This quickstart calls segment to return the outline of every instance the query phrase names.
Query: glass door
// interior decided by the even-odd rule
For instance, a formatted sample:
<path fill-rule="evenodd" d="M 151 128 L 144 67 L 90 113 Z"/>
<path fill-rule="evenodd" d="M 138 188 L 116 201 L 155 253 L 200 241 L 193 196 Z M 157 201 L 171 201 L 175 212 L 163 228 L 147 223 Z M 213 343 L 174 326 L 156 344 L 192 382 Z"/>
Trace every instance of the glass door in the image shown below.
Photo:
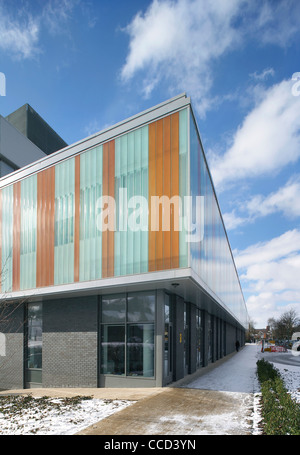
<path fill-rule="evenodd" d="M 27 319 L 26 330 L 27 338 L 25 366 L 25 383 L 26 388 L 37 387 L 41 387 L 42 383 L 42 303 L 35 303 L 33 304 L 28 304 L 27 311 Z"/>
<path fill-rule="evenodd" d="M 189 322 L 189 305 L 186 303 L 184 303 L 184 373 L 185 375 L 189 374 L 189 367 L 190 347 L 190 343 Z"/>
<path fill-rule="evenodd" d="M 163 368 L 164 366 L 164 383 L 166 384 L 172 381 L 173 375 L 173 334 L 172 313 L 172 309 L 171 298 L 169 294 L 165 294 L 164 305 L 164 363 Z"/>

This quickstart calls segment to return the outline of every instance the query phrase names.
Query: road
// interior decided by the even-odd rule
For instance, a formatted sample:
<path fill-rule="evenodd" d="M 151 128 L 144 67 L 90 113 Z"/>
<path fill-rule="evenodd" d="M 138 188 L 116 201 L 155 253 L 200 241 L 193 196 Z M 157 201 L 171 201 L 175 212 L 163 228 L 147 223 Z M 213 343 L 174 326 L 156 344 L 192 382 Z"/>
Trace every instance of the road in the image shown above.
<path fill-rule="evenodd" d="M 287 352 L 278 353 L 276 352 L 267 352 L 261 353 L 261 357 L 262 357 L 271 362 L 288 365 L 296 366 L 300 367 L 300 355 L 296 355 L 291 352 L 293 351 L 289 351 Z"/>

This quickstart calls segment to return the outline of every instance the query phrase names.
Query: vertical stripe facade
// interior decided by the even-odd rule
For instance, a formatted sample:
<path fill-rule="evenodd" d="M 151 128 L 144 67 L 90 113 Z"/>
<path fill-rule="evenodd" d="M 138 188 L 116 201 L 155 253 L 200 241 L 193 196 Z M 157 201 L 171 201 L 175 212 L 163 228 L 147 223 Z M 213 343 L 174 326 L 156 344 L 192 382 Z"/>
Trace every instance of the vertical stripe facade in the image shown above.
<path fill-rule="evenodd" d="M 80 155 L 75 156 L 75 184 L 74 205 L 75 203 L 74 212 L 74 282 L 79 282 L 79 270 L 80 264 L 79 260 L 80 250 Z"/>
<path fill-rule="evenodd" d="M 103 220 L 106 226 L 108 224 L 108 230 L 103 227 L 102 238 L 102 277 L 105 278 L 114 276 L 114 212 L 113 214 L 114 207 L 109 204 L 114 200 L 115 190 L 114 192 L 115 181 L 115 141 L 111 141 L 103 145 L 103 195 L 109 198 L 105 206 L 107 206 L 107 220 Z M 110 217 L 113 217 L 112 222 Z"/>
<path fill-rule="evenodd" d="M 184 237 L 183 209 L 184 197 L 188 195 L 187 182 L 187 114 L 181 118 L 181 113 L 176 113 L 152 123 L 149 126 L 149 245 L 149 271 L 153 271 L 177 268 L 181 266 L 187 266 L 187 244 Z"/>
<path fill-rule="evenodd" d="M 51 167 L 37 174 L 37 246 L 36 269 L 36 286 L 38 287 L 54 285 L 54 240 L 55 218 L 55 167 Z"/>
<path fill-rule="evenodd" d="M 69 283 L 176 268 L 187 265 L 187 246 L 182 233 L 179 229 L 183 209 L 176 198 L 187 195 L 187 156 L 188 146 L 187 109 L 185 109 L 138 128 L 33 175 L 0 190 L 0 256 L 2 264 L 1 291 L 8 292 Z"/>
<path fill-rule="evenodd" d="M 16 291 L 20 289 L 20 243 L 21 221 L 21 211 L 20 207 L 21 197 L 21 182 L 16 182 L 13 186 L 13 267 L 12 286 L 12 290 Z"/>

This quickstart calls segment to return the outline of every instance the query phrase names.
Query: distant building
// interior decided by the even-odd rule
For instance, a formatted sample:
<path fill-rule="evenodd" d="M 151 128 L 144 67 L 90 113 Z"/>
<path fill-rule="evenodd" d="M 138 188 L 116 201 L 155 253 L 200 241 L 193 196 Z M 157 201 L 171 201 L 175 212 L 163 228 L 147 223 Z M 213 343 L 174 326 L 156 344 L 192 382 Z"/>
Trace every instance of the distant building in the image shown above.
<path fill-rule="evenodd" d="M 66 143 L 29 104 L 26 104 L 4 118 L 0 114 L 0 178 L 28 165 L 40 159 L 44 158 L 48 155 L 66 146 Z"/>
<path fill-rule="evenodd" d="M 34 144 L 47 155 L 48 155 L 67 146 L 67 144 L 49 125 L 29 104 L 25 104 L 6 117 L 8 121 Z"/>

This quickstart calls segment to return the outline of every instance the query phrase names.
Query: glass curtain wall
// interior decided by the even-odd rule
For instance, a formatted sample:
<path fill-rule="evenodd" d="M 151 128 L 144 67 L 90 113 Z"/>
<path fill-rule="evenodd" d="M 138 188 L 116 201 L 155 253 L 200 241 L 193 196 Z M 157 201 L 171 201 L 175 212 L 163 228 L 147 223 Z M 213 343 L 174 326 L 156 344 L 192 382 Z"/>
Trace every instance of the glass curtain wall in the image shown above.
<path fill-rule="evenodd" d="M 59 284 L 74 282 L 74 223 L 75 205 L 74 201 L 75 185 L 75 159 L 71 158 L 55 166 L 55 237 L 54 260 L 54 284 Z"/>
<path fill-rule="evenodd" d="M 101 374 L 105 374 L 127 376 L 154 377 L 154 332 L 155 310 L 155 294 L 151 294 L 144 292 L 139 293 L 132 293 L 125 295 L 114 295 L 102 297 L 101 314 Z"/>
<path fill-rule="evenodd" d="M 184 109 L 179 112 L 179 194 L 182 203 L 181 208 L 181 214 L 182 220 L 188 219 L 187 208 L 184 203 L 185 196 L 189 195 L 188 184 L 188 122 L 189 114 L 188 109 Z M 188 227 L 183 220 L 179 234 L 179 267 L 188 267 L 188 244 L 186 240 L 187 230 Z"/>
<path fill-rule="evenodd" d="M 79 276 L 80 281 L 92 280 L 101 278 L 102 272 L 102 230 L 97 228 L 97 212 L 96 207 L 97 201 L 102 195 L 103 147 L 100 146 L 84 153 L 80 157 L 80 253 Z"/>
<path fill-rule="evenodd" d="M 115 191 L 116 213 L 116 229 L 114 237 L 114 249 L 115 253 L 114 262 L 114 272 L 115 276 L 137 273 L 148 272 L 148 125 L 127 134 L 123 135 L 115 140 Z"/>
<path fill-rule="evenodd" d="M 224 227 L 208 169 L 193 117 L 191 114 L 190 129 L 190 187 L 193 204 L 192 216 L 194 222 L 197 211 L 201 215 L 197 220 L 200 236 L 200 242 L 190 242 L 190 255 L 191 267 L 198 275 L 220 299 L 226 307 L 228 307 L 244 326 L 246 326 L 247 320 L 247 311 L 231 252 Z M 197 203 L 197 196 L 200 196 Z"/>
<path fill-rule="evenodd" d="M 10 292 L 12 289 L 13 260 L 13 185 L 11 185 L 2 189 L 2 258 L 1 281 L 1 286 L 2 292 Z"/>
<path fill-rule="evenodd" d="M 20 287 L 22 290 L 27 289 L 31 289 L 36 287 L 36 266 L 37 218 L 37 175 L 32 176 L 21 181 L 21 201 L 20 205 L 21 213 L 20 263 Z"/>

